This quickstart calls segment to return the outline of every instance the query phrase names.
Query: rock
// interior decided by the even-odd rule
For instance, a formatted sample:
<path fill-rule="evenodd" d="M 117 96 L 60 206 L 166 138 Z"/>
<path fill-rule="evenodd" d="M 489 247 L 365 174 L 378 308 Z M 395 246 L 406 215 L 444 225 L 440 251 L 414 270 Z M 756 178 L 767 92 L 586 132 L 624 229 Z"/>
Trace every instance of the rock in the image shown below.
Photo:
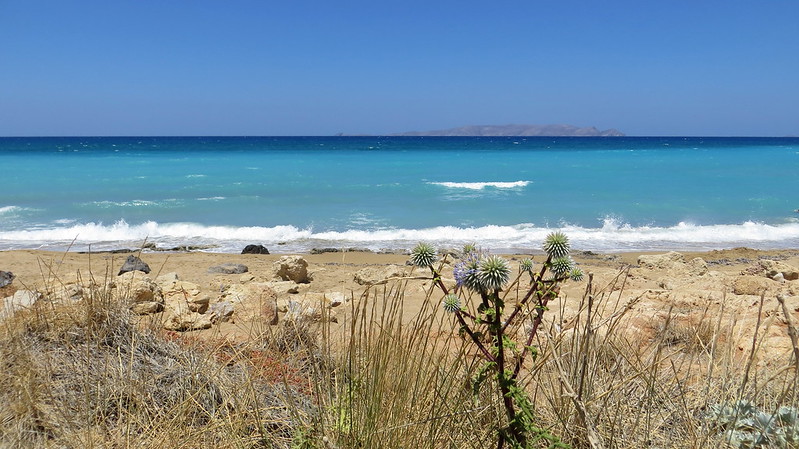
<path fill-rule="evenodd" d="M 733 283 L 733 293 L 737 295 L 746 295 L 759 296 L 771 287 L 771 281 L 770 281 L 759 276 L 743 275 L 736 278 Z"/>
<path fill-rule="evenodd" d="M 120 270 L 118 276 L 123 274 L 127 272 L 137 271 L 141 271 L 146 274 L 150 274 L 150 268 L 147 264 L 137 257 L 132 255 L 129 255 Z"/>
<path fill-rule="evenodd" d="M 267 284 L 278 294 L 284 294 L 282 293 L 291 294 L 296 294 L 300 292 L 300 285 L 292 281 L 277 281 L 279 282 L 272 281 Z"/>
<path fill-rule="evenodd" d="M 249 244 L 242 250 L 241 254 L 270 254 L 267 248 L 262 245 Z"/>
<path fill-rule="evenodd" d="M 686 264 L 686 268 L 688 272 L 691 276 L 703 276 L 708 272 L 708 268 L 707 264 L 704 259 L 697 257 L 690 261 Z"/>
<path fill-rule="evenodd" d="M 329 307 L 334 308 L 332 307 L 337 307 L 347 302 L 348 302 L 349 298 L 344 295 L 343 293 L 339 292 L 330 292 L 325 294 L 325 298 L 327 302 Z"/>
<path fill-rule="evenodd" d="M 785 283 L 786 281 L 783 274 L 781 273 L 782 272 L 778 273 L 772 277 L 773 280 L 781 283 Z"/>
<path fill-rule="evenodd" d="M 230 321 L 234 313 L 234 309 L 232 303 L 228 301 L 224 301 L 211 304 L 207 314 L 208 314 L 210 320 L 213 324 L 217 324 L 222 322 L 226 322 Z"/>
<path fill-rule="evenodd" d="M 131 274 L 124 279 L 128 281 L 127 285 L 117 287 L 122 289 L 122 294 L 127 297 L 130 304 L 131 311 L 136 314 L 147 314 L 161 312 L 164 308 L 164 296 L 161 287 L 148 277 L 137 278 Z"/>
<path fill-rule="evenodd" d="M 30 308 L 42 297 L 38 292 L 27 290 L 19 290 L 12 296 L 4 298 L 2 311 L 0 311 L 0 317 L 10 317 L 18 310 Z"/>
<path fill-rule="evenodd" d="M 158 284 L 163 288 L 177 282 L 179 278 L 178 274 L 174 272 L 171 272 L 158 276 L 155 281 Z"/>
<path fill-rule="evenodd" d="M 208 309 L 210 301 L 210 296 L 202 292 L 197 284 L 185 281 L 175 281 L 168 289 L 164 291 L 163 295 L 170 308 L 175 309 L 184 303 L 190 311 L 200 313 L 205 313 Z"/>
<path fill-rule="evenodd" d="M 685 263 L 684 256 L 680 253 L 674 251 L 668 253 L 656 255 L 642 255 L 638 257 L 637 263 L 647 268 L 670 269 L 676 264 L 680 264 Z"/>
<path fill-rule="evenodd" d="M 211 327 L 212 323 L 209 316 L 203 315 L 198 313 L 187 311 L 176 311 L 169 315 L 164 323 L 163 327 L 168 330 L 183 332 L 184 331 L 207 329 Z"/>
<path fill-rule="evenodd" d="M 794 280 L 799 279 L 799 269 L 783 262 L 768 260 L 761 260 L 760 264 L 766 272 L 766 276 L 773 279 L 777 274 L 781 274 L 785 280 Z"/>
<path fill-rule="evenodd" d="M 15 278 L 15 276 L 12 272 L 8 271 L 0 271 L 0 288 L 5 286 L 10 285 Z"/>
<path fill-rule="evenodd" d="M 248 267 L 242 264 L 226 263 L 221 265 L 211 267 L 208 269 L 208 273 L 227 274 L 240 274 L 248 272 Z"/>
<path fill-rule="evenodd" d="M 260 283 L 250 283 L 252 284 L 236 285 L 229 286 L 221 293 L 220 302 L 227 301 L 232 304 L 234 311 L 234 316 L 243 320 L 250 320 L 256 318 L 262 319 L 269 324 L 276 324 L 278 320 L 278 315 L 276 302 L 277 296 L 275 292 L 268 284 Z"/>
<path fill-rule="evenodd" d="M 400 277 L 405 275 L 405 272 L 403 268 L 397 265 L 390 265 L 382 268 L 372 267 L 367 267 L 360 270 L 355 273 L 354 278 L 355 282 L 361 285 L 373 285 L 386 283 L 388 278 Z"/>
<path fill-rule="evenodd" d="M 251 282 L 255 280 L 255 276 L 253 274 L 249 273 L 244 273 L 246 274 L 242 274 L 239 278 L 239 282 L 242 283 L 246 283 Z"/>
<path fill-rule="evenodd" d="M 307 270 L 308 264 L 306 260 L 300 256 L 293 255 L 295 256 L 283 256 L 277 261 L 273 263 L 273 271 L 275 276 L 285 281 L 290 280 L 299 283 L 307 283 L 311 281 Z"/>
<path fill-rule="evenodd" d="M 164 304 L 159 302 L 151 301 L 146 302 L 134 303 L 130 308 L 131 312 L 138 315 L 144 315 L 158 313 L 164 310 Z"/>
<path fill-rule="evenodd" d="M 317 322 L 330 322 L 337 323 L 338 321 L 336 314 L 333 310 L 323 308 L 320 304 L 312 305 L 311 301 L 303 301 L 289 300 L 287 306 L 286 319 L 295 321 L 306 320 Z"/>

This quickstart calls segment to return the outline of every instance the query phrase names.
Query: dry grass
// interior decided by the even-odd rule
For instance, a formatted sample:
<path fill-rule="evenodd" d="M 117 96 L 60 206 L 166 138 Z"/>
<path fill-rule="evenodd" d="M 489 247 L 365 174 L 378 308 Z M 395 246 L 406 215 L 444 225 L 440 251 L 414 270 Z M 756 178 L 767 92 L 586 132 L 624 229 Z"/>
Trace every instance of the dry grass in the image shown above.
<path fill-rule="evenodd" d="M 43 301 L 0 322 L 0 448 L 57 447 L 128 447 L 445 448 L 480 448 L 496 446 L 495 430 L 505 424 L 500 400 L 488 384 L 475 394 L 471 381 L 483 363 L 431 293 L 418 316 L 411 322 L 401 320 L 407 280 L 367 289 L 361 298 L 351 302 L 343 338 L 324 325 L 288 321 L 256 331 L 245 345 L 199 338 L 142 327 L 125 309 L 126 299 L 99 285 L 84 292 L 83 300 L 66 303 Z M 525 367 L 523 382 L 534 401 L 538 423 L 576 448 L 685 448 L 726 447 L 721 434 L 706 417 L 709 406 L 747 399 L 768 412 L 783 405 L 796 406 L 799 363 L 791 358 L 782 366 L 757 363 L 771 320 L 758 321 L 757 329 L 743 329 L 725 309 L 705 310 L 701 320 L 691 321 L 671 313 L 651 339 L 628 332 L 629 315 L 637 299 L 624 296 L 624 272 L 609 286 L 590 286 L 579 300 L 579 315 L 567 325 L 551 318 L 562 315 L 550 311 L 549 328 L 539 335 L 537 359 Z M 737 350 L 744 334 L 751 335 L 743 352 Z"/>

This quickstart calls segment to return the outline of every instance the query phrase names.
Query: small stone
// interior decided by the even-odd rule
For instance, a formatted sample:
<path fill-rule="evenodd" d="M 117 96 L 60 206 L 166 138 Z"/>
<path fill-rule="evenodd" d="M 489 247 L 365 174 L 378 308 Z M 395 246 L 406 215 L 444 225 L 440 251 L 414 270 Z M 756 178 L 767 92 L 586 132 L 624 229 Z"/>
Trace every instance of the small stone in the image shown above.
<path fill-rule="evenodd" d="M 123 274 L 127 272 L 137 271 L 141 271 L 146 274 L 150 274 L 150 267 L 138 257 L 131 255 L 129 255 L 120 270 L 118 276 Z"/>
<path fill-rule="evenodd" d="M 249 273 L 244 273 L 246 274 L 242 274 L 239 278 L 239 282 L 243 284 L 246 283 L 251 282 L 255 280 L 255 276 L 253 274 Z"/>
<path fill-rule="evenodd" d="M 242 264 L 226 263 L 221 265 L 211 267 L 208 269 L 208 273 L 221 274 L 240 274 L 248 272 L 248 267 Z"/>

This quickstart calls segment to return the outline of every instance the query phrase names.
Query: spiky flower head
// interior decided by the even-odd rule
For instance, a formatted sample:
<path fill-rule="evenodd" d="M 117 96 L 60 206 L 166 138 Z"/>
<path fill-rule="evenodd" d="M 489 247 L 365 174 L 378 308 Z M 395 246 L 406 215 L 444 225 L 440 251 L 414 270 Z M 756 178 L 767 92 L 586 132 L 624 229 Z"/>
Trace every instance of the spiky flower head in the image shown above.
<path fill-rule="evenodd" d="M 473 291 L 480 291 L 479 267 L 480 257 L 475 253 L 470 253 L 467 259 L 455 265 L 453 272 L 457 285 L 462 286 Z"/>
<path fill-rule="evenodd" d="M 519 267 L 521 272 L 531 272 L 534 264 L 532 259 L 528 258 L 521 260 Z"/>
<path fill-rule="evenodd" d="M 554 258 L 551 262 L 550 268 L 553 273 L 557 277 L 563 277 L 572 270 L 573 266 L 573 261 L 569 256 L 563 256 Z"/>
<path fill-rule="evenodd" d="M 457 295 L 453 294 L 448 294 L 443 298 L 442 305 L 444 310 L 449 313 L 454 313 L 461 310 L 461 303 L 460 299 Z"/>
<path fill-rule="evenodd" d="M 577 267 L 573 267 L 569 272 L 568 276 L 571 280 L 576 281 L 578 282 L 582 280 L 584 276 L 583 270 Z"/>
<path fill-rule="evenodd" d="M 480 261 L 479 274 L 480 285 L 487 291 L 499 290 L 508 282 L 510 275 L 510 267 L 508 263 L 504 258 L 495 255 L 491 255 L 484 258 Z"/>
<path fill-rule="evenodd" d="M 463 253 L 464 255 L 468 255 L 472 253 L 476 253 L 477 251 L 476 245 L 473 243 L 468 243 L 463 246 Z"/>
<path fill-rule="evenodd" d="M 413 265 L 420 267 L 427 267 L 432 265 L 437 259 L 437 253 L 434 247 L 426 243 L 421 242 L 412 250 L 410 259 Z"/>
<path fill-rule="evenodd" d="M 565 234 L 559 231 L 551 233 L 547 236 L 543 245 L 543 248 L 546 253 L 553 258 L 566 257 L 570 252 L 570 246 L 568 238 Z"/>

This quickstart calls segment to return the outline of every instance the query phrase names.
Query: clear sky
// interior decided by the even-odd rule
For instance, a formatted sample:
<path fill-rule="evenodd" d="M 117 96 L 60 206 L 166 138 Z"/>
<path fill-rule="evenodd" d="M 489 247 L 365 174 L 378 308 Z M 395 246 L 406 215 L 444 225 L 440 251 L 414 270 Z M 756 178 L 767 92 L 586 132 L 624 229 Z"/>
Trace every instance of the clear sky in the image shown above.
<path fill-rule="evenodd" d="M 529 0 L 485 1 L 457 0 L 350 1 L 258 0 L 0 0 L 0 136 L 105 135 L 330 135 L 338 132 L 375 134 L 482 124 L 568 124 L 618 129 L 630 135 L 799 135 L 799 0 L 738 1 L 734 0 L 615 1 Z"/>

